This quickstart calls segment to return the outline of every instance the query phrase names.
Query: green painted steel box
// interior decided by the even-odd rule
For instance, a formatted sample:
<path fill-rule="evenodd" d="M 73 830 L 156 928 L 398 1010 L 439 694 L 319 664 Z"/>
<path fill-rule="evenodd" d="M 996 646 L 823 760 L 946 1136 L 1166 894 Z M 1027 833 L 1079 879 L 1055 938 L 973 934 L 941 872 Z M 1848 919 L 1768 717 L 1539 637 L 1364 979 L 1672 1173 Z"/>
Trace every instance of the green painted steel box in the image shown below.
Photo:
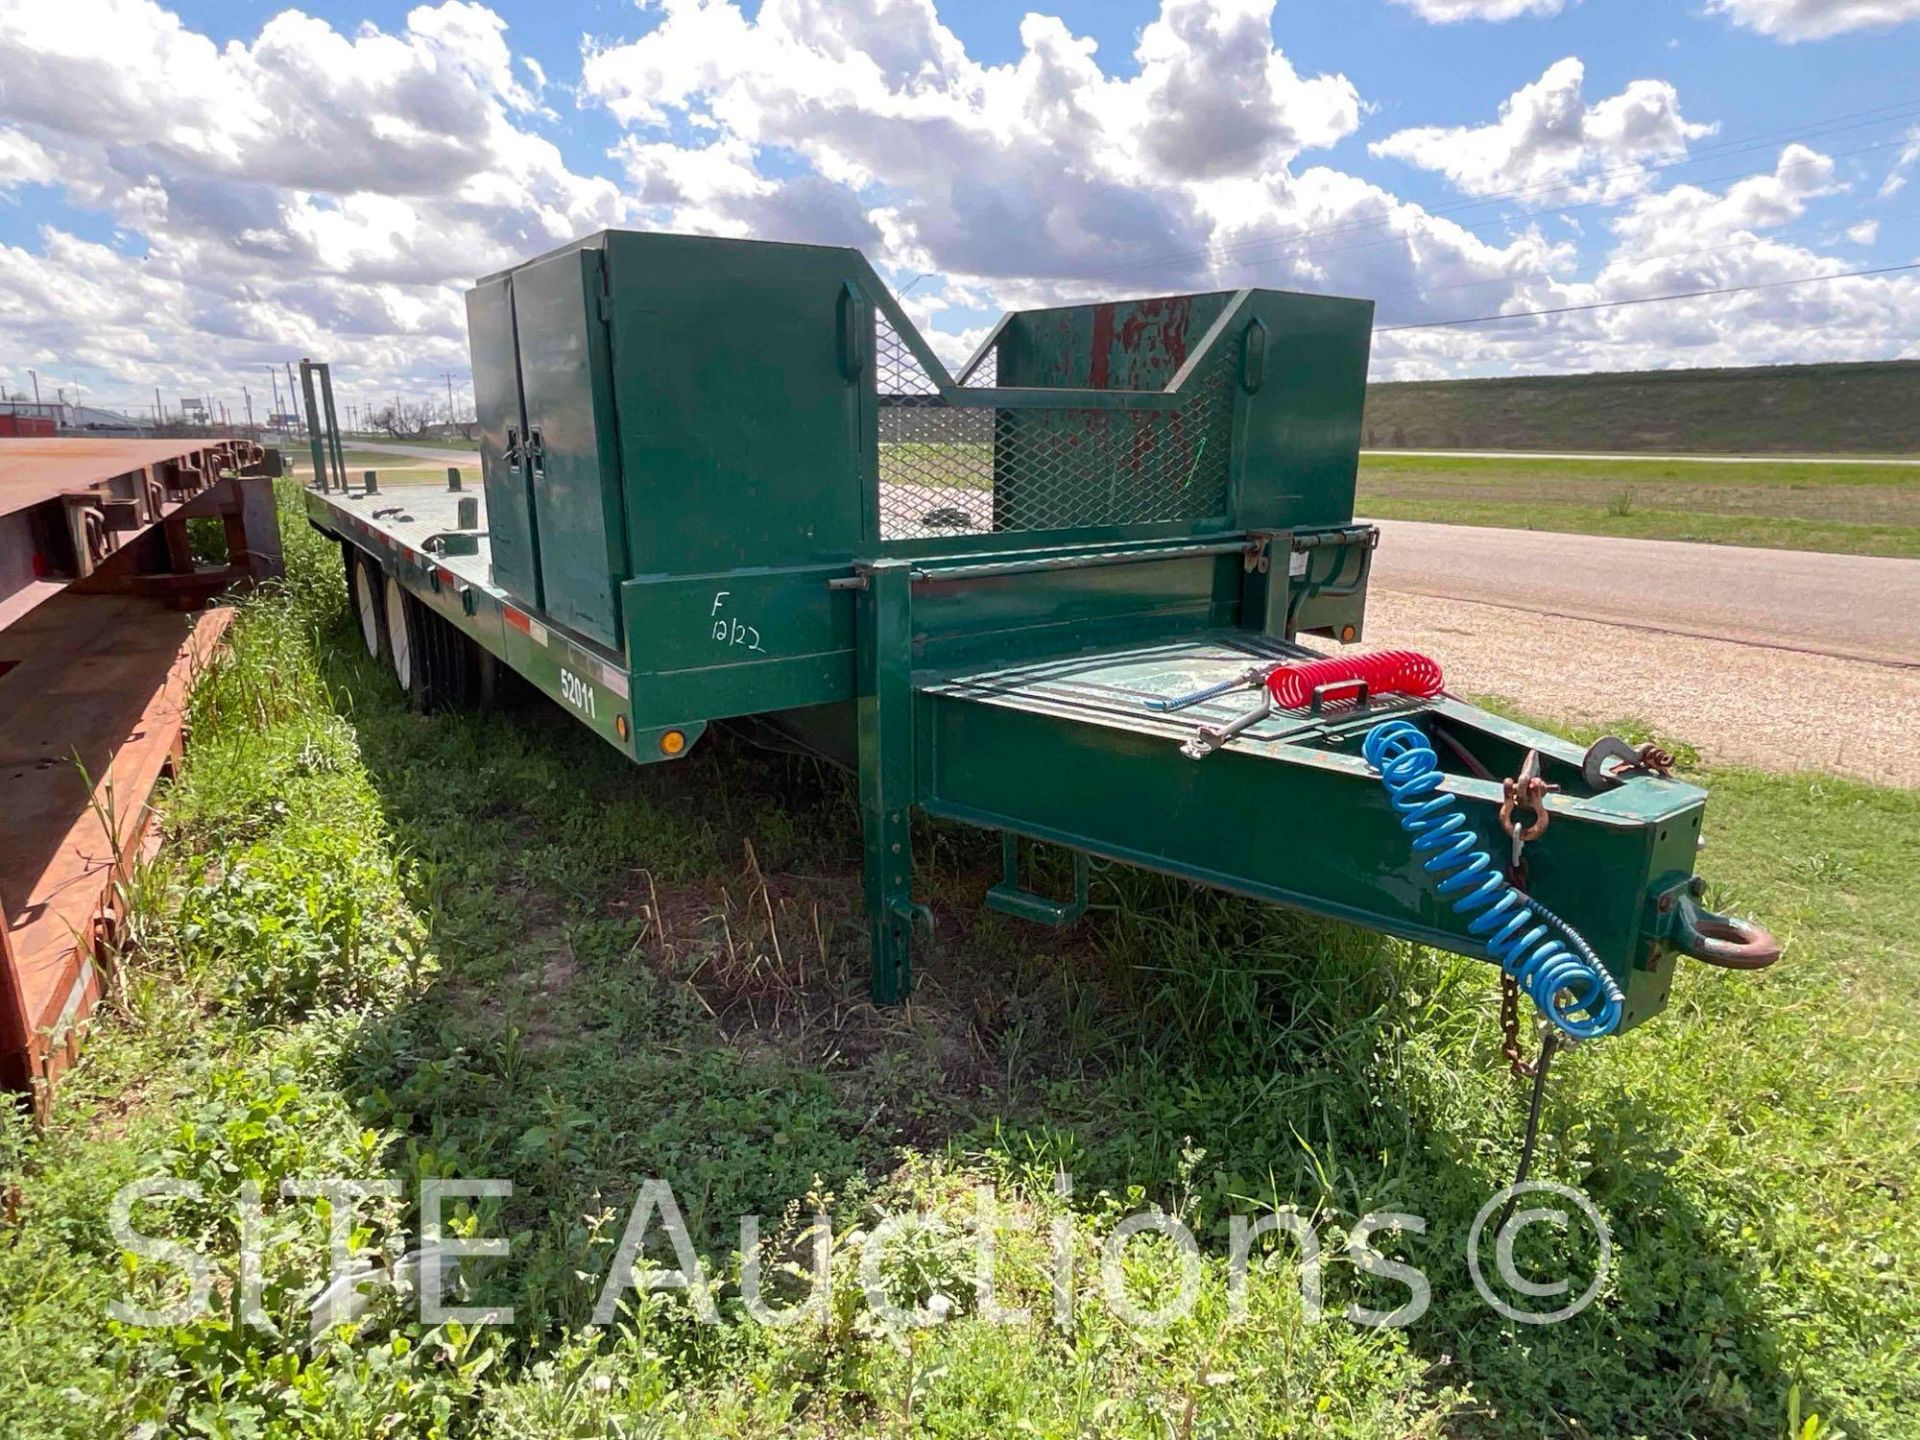
<path fill-rule="evenodd" d="M 1341 525 L 1350 519 L 1371 317 L 1370 302 L 1252 290 L 1018 312 L 1006 318 L 955 380 L 862 256 L 850 249 L 609 230 L 481 281 L 467 297 L 495 583 L 556 624 L 624 653 L 657 683 L 636 686 L 635 723 L 744 714 L 850 698 L 854 685 L 850 601 L 823 588 L 822 575 L 866 555 L 949 557 Z"/>

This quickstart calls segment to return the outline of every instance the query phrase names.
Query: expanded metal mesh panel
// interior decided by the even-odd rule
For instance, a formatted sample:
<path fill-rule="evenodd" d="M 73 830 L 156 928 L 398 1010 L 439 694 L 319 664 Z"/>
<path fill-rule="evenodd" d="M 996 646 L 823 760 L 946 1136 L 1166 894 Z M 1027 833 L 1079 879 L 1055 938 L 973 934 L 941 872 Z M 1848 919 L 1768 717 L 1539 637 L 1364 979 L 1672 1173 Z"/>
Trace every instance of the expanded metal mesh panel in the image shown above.
<path fill-rule="evenodd" d="M 951 405 L 882 314 L 876 321 L 880 511 L 882 540 L 1200 520 L 1225 514 L 1228 496 L 1234 347 L 1225 346 L 1189 384 L 1182 405 L 1170 410 L 1057 408 L 1000 410 Z M 969 388 L 990 388 L 997 374 L 997 356 L 990 354 L 967 377 Z"/>

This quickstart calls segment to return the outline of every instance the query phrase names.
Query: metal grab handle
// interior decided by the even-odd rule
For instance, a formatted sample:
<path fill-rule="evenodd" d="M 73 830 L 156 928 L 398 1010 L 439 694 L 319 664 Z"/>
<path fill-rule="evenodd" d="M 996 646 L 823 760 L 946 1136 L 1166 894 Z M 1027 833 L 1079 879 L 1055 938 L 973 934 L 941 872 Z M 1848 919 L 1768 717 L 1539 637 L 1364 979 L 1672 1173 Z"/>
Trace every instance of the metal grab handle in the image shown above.
<path fill-rule="evenodd" d="M 1677 906 L 1674 930 L 1675 945 L 1684 953 L 1703 962 L 1722 968 L 1751 971 L 1769 967 L 1781 957 L 1781 943 L 1764 927 L 1753 922 L 1718 914 L 1704 908 L 1690 895 L 1682 895 Z"/>
<path fill-rule="evenodd" d="M 1368 708 L 1370 697 L 1369 687 L 1365 679 L 1357 677 L 1330 681 L 1314 686 L 1310 695 L 1309 714 L 1321 715 L 1324 705 L 1342 692 L 1352 690 L 1357 692 L 1352 703 L 1355 711 L 1362 711 Z"/>
<path fill-rule="evenodd" d="M 843 377 L 849 381 L 857 381 L 866 369 L 873 344 L 874 321 L 871 304 L 857 285 L 849 281 L 844 283 L 837 308 L 837 358 Z"/>

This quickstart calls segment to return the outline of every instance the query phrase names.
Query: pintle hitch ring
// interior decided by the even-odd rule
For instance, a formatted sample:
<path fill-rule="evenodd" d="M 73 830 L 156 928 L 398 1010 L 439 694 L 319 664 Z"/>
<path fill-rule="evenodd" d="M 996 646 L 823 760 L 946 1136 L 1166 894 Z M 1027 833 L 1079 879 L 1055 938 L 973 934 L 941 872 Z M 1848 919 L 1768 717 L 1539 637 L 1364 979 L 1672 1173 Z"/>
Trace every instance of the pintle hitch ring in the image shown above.
<path fill-rule="evenodd" d="M 1750 921 L 1719 914 L 1703 907 L 1691 892 L 1679 895 L 1674 913 L 1674 944 L 1681 952 L 1712 966 L 1750 972 L 1768 967 L 1780 958 L 1783 946 L 1766 928 Z"/>

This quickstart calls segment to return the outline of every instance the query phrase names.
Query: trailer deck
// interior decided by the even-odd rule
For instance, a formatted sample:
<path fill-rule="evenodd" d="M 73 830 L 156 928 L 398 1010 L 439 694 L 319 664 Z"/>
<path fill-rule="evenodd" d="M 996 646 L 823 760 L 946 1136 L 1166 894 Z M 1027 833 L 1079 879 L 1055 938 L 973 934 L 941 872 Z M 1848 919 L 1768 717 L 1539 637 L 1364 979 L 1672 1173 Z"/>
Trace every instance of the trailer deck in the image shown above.
<path fill-rule="evenodd" d="M 148 802 L 182 751 L 184 701 L 193 672 L 211 658 L 233 612 L 199 607 L 226 587 L 279 573 L 279 548 L 266 453 L 247 442 L 199 438 L 141 441 L 31 437 L 0 440 L 0 817 L 0 1088 L 34 1091 L 38 1103 L 71 1060 L 102 983 L 99 963 L 118 923 L 117 881 L 153 832 Z M 228 552 L 224 564 L 195 563 L 186 526 L 196 518 L 218 524 Z"/>
<path fill-rule="evenodd" d="M 221 607 L 188 617 L 161 601 L 138 596 L 58 596 L 0 637 L 0 786 L 7 824 L 0 828 L 0 911 L 7 919 L 0 956 L 0 984 L 13 992 L 0 1006 L 18 1017 L 7 1047 L 10 1088 L 25 1089 L 29 1079 L 52 1080 L 74 1058 L 82 1028 L 102 990 L 94 954 L 116 921 L 113 882 L 150 836 L 149 798 L 182 754 L 185 699 L 192 675 L 209 661 L 235 612 Z"/>

